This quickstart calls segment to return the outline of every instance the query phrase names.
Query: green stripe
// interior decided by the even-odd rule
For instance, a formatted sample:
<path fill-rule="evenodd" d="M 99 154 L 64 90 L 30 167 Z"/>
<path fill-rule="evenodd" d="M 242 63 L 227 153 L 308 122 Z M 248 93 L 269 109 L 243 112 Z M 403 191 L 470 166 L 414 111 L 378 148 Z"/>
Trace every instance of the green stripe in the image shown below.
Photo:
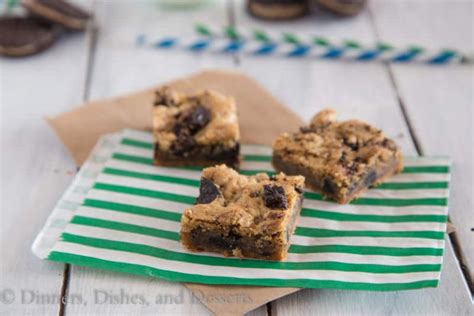
<path fill-rule="evenodd" d="M 283 33 L 281 36 L 283 41 L 289 43 L 294 44 L 298 44 L 301 42 L 295 34 L 287 33 Z"/>
<path fill-rule="evenodd" d="M 354 214 L 350 214 L 337 212 L 333 212 L 304 208 L 301 211 L 301 216 L 320 218 L 339 221 L 350 221 L 373 222 L 389 223 L 412 222 L 437 222 L 444 223 L 448 220 L 446 215 L 397 215 L 393 216 L 389 215 L 374 215 Z"/>
<path fill-rule="evenodd" d="M 245 268 L 272 269 L 285 270 L 325 270 L 344 271 L 374 273 L 401 273 L 424 272 L 440 271 L 442 265 L 438 264 L 389 265 L 371 264 L 358 264 L 329 261 L 325 262 L 286 262 L 230 258 L 191 254 L 178 252 L 151 246 L 126 242 L 121 242 L 104 239 L 80 236 L 67 233 L 62 233 L 61 237 L 63 241 L 78 244 L 104 249 L 128 252 L 160 258 L 168 260 L 215 266 L 223 266 Z"/>
<path fill-rule="evenodd" d="M 356 205 L 364 205 L 387 206 L 395 206 L 399 207 L 404 206 L 429 205 L 436 206 L 447 206 L 447 198 L 425 198 L 403 199 L 399 199 L 391 198 L 393 199 L 386 198 L 382 199 L 374 198 L 365 198 L 361 197 L 351 201 L 349 204 Z M 305 192 L 304 197 L 308 199 L 315 200 L 325 200 L 321 194 L 313 192 Z"/>
<path fill-rule="evenodd" d="M 121 144 L 136 147 L 148 149 L 153 149 L 153 143 L 136 140 L 128 138 L 123 138 L 121 142 Z"/>
<path fill-rule="evenodd" d="M 403 169 L 402 173 L 449 173 L 450 168 L 448 167 L 450 166 L 407 166 Z"/>
<path fill-rule="evenodd" d="M 381 283 L 346 282 L 329 280 L 303 279 L 284 279 L 260 278 L 256 279 L 231 277 L 213 276 L 183 273 L 154 268 L 147 266 L 122 262 L 117 262 L 63 252 L 54 251 L 49 254 L 49 260 L 69 263 L 88 267 L 127 273 L 156 277 L 176 282 L 186 282 L 207 284 L 244 285 L 284 287 L 313 288 L 325 288 L 351 290 L 392 291 L 415 289 L 429 287 L 437 287 L 439 280 L 427 280 L 405 283 Z"/>
<path fill-rule="evenodd" d="M 131 155 L 119 153 L 114 153 L 112 156 L 113 159 L 121 160 L 126 161 L 144 164 L 148 165 L 152 165 L 153 163 L 153 159 L 144 157 Z"/>
<path fill-rule="evenodd" d="M 195 31 L 199 34 L 207 36 L 212 36 L 214 35 L 212 31 L 205 25 L 201 24 L 196 24 L 195 27 Z"/>
<path fill-rule="evenodd" d="M 265 32 L 260 30 L 254 30 L 253 33 L 253 37 L 258 41 L 267 42 L 271 42 L 272 40 L 270 36 Z"/>
<path fill-rule="evenodd" d="M 86 199 L 83 203 L 84 207 L 85 206 L 121 212 L 163 219 L 178 222 L 180 222 L 181 218 L 181 214 L 176 213 L 153 208 L 141 207 L 133 205 L 110 202 L 92 199 Z"/>
<path fill-rule="evenodd" d="M 372 255 L 395 256 L 443 256 L 443 248 L 410 248 L 390 247 L 368 246 L 331 245 L 312 245 L 308 246 L 302 245 L 291 245 L 289 249 L 289 253 L 297 253 L 301 254 L 314 253 L 342 253 L 362 255 Z"/>
<path fill-rule="evenodd" d="M 133 233 L 167 239 L 177 241 L 179 241 L 179 235 L 177 232 L 173 232 L 159 229 L 118 222 L 99 219 L 89 218 L 91 217 L 78 216 L 76 215 L 71 221 L 71 223 L 81 225 L 97 227 L 108 229 L 121 231 Z"/>
<path fill-rule="evenodd" d="M 196 187 L 200 187 L 200 181 L 198 180 L 183 178 L 170 176 L 150 174 L 146 173 L 137 172 L 118 169 L 112 168 L 106 168 L 101 172 L 108 174 L 116 175 L 121 176 L 130 177 L 148 180 L 158 181 L 186 185 Z"/>
<path fill-rule="evenodd" d="M 394 198 L 390 199 L 384 198 L 386 199 L 366 198 L 358 198 L 350 202 L 349 204 L 358 205 L 364 205 L 387 206 L 395 206 L 399 207 L 408 206 L 426 205 L 437 206 L 447 206 L 448 201 L 447 198 L 425 198 L 403 199 L 396 199 Z"/>
<path fill-rule="evenodd" d="M 262 155 L 244 155 L 244 160 L 247 161 L 267 162 L 271 162 L 272 160 L 272 156 Z"/>
<path fill-rule="evenodd" d="M 147 197 L 165 200 L 183 203 L 188 204 L 194 204 L 196 199 L 195 197 L 165 192 L 137 188 L 118 185 L 107 184 L 105 183 L 96 182 L 93 187 L 94 189 L 103 190 L 134 195 Z"/>
<path fill-rule="evenodd" d="M 394 182 L 389 183 L 385 182 L 378 185 L 373 188 L 378 189 L 400 190 L 415 189 L 447 189 L 448 187 L 448 182 L 402 182 L 398 183 Z"/>
<path fill-rule="evenodd" d="M 432 231 L 365 231 L 343 230 L 336 230 L 313 228 L 301 227 L 297 227 L 295 231 L 296 235 L 311 237 L 325 238 L 334 237 L 378 237 L 401 238 L 418 238 L 435 239 L 444 240 L 444 232 Z"/>

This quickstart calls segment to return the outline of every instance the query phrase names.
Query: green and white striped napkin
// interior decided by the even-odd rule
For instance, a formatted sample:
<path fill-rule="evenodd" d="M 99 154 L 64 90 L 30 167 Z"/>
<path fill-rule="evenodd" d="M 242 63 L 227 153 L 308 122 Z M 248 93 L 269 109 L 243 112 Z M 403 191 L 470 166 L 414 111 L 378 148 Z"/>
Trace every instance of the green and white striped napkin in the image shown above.
<path fill-rule="evenodd" d="M 450 173 L 449 160 L 442 158 L 407 158 L 404 171 L 348 205 L 341 205 L 322 199 L 321 194 L 306 192 L 301 217 L 291 242 L 288 258 L 283 262 L 230 258 L 210 253 L 191 253 L 182 248 L 179 242 L 180 217 L 183 210 L 194 202 L 198 192 L 201 170 L 194 168 L 177 168 L 157 167 L 152 165 L 152 137 L 150 133 L 126 130 L 117 134 L 105 136 L 100 140 L 73 183 L 59 202 L 33 245 L 33 252 L 41 258 L 85 266 L 157 277 L 173 281 L 214 284 L 346 289 L 386 291 L 412 289 L 437 286 L 441 269 L 447 218 Z M 270 147 L 245 144 L 242 148 L 243 155 L 242 173 L 272 172 Z"/>

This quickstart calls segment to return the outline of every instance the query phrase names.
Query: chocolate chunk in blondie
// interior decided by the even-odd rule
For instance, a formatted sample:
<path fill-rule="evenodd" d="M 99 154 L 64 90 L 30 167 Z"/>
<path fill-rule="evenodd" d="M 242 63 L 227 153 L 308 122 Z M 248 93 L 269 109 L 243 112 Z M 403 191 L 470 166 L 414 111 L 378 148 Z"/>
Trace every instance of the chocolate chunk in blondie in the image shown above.
<path fill-rule="evenodd" d="M 264 185 L 263 196 L 265 206 L 271 209 L 285 209 L 288 207 L 288 203 L 286 195 L 283 187 L 275 185 Z"/>
<path fill-rule="evenodd" d="M 198 204 L 208 204 L 215 200 L 220 194 L 220 193 L 217 187 L 214 183 L 203 177 L 200 184 L 199 195 L 196 202 Z"/>
<path fill-rule="evenodd" d="M 274 260 L 283 260 L 286 256 L 290 237 L 294 231 L 296 220 L 299 214 L 303 198 L 302 191 L 304 184 L 304 176 L 287 176 L 282 173 L 275 175 L 271 180 L 268 175 L 263 173 L 252 176 L 239 175 L 236 171 L 223 165 L 204 169 L 201 180 L 200 193 L 195 205 L 185 210 L 182 217 L 180 238 L 183 245 L 193 251 L 206 251 L 222 253 L 226 256 L 233 256 Z"/>
<path fill-rule="evenodd" d="M 239 145 L 240 135 L 237 119 L 236 106 L 233 98 L 211 91 L 204 91 L 193 95 L 185 96 L 174 91 L 166 86 L 156 91 L 153 114 L 153 132 L 155 140 L 155 148 L 154 161 L 156 165 L 177 166 L 183 165 L 208 166 L 223 163 L 233 167 L 238 167 L 240 147 Z"/>
<path fill-rule="evenodd" d="M 357 120 L 350 120 L 341 122 L 335 121 L 335 111 L 331 109 L 325 109 L 313 117 L 309 125 L 302 127 L 298 133 L 284 133 L 275 140 L 273 146 L 273 164 L 276 170 L 291 174 L 300 174 L 305 176 L 307 185 L 316 191 L 321 191 L 323 195 L 340 203 L 347 203 L 365 192 L 369 186 L 373 186 L 381 182 L 386 178 L 401 171 L 403 167 L 401 151 L 393 140 L 386 137 L 381 130 L 375 128 L 364 122 Z"/>

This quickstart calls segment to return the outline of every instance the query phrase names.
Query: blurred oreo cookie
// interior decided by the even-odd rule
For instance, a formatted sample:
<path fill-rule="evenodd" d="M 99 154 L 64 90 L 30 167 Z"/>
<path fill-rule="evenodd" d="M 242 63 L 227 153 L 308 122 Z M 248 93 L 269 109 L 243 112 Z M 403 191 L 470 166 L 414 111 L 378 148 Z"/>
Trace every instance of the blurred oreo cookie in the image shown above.
<path fill-rule="evenodd" d="M 349 16 L 355 15 L 361 11 L 366 4 L 366 0 L 318 0 L 318 2 L 321 6 L 335 14 Z"/>
<path fill-rule="evenodd" d="M 37 19 L 29 17 L 12 17 L 6 16 L 0 18 L 0 56 L 18 57 L 32 55 L 42 51 L 52 45 L 55 41 L 59 32 L 58 28 L 49 23 L 45 23 Z"/>
<path fill-rule="evenodd" d="M 69 30 L 83 30 L 86 28 L 87 24 L 91 17 L 91 14 L 82 9 L 63 0 L 23 0 L 22 5 L 33 15 L 41 18 L 52 23 L 58 24 Z"/>
<path fill-rule="evenodd" d="M 288 20 L 300 17 L 306 15 L 309 11 L 309 0 L 247 0 L 247 11 L 252 15 L 258 18 L 270 20 Z"/>

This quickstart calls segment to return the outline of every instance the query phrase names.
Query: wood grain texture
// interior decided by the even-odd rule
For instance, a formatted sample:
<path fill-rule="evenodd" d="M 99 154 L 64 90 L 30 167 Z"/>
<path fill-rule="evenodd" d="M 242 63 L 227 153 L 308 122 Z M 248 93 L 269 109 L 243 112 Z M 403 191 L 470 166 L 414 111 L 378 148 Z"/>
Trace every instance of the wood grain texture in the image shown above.
<path fill-rule="evenodd" d="M 74 164 L 44 120 L 44 116 L 63 111 L 82 100 L 87 59 L 87 34 L 79 33 L 62 38 L 53 47 L 36 56 L 19 59 L 0 59 L 1 151 L 1 181 L 0 193 L 1 213 L 0 240 L 2 256 L 0 267 L 0 290 L 3 294 L 10 290 L 12 302 L 0 304 L 0 315 L 50 315 L 58 312 L 60 291 L 63 280 L 64 265 L 43 261 L 34 256 L 31 251 L 31 245 L 36 235 L 43 226 L 53 207 L 75 175 L 76 169 Z M 89 5 L 83 1 L 83 5 Z"/>
<path fill-rule="evenodd" d="M 73 266 L 69 291 L 85 299 L 85 304 L 67 304 L 66 314 L 70 315 L 210 315 L 209 310 L 202 304 L 200 300 L 220 300 L 224 298 L 218 295 L 204 297 L 201 292 L 196 295 L 180 283 L 169 282 L 155 278 L 124 274 Z M 264 305 L 263 307 L 251 313 L 250 315 L 266 315 L 266 309 Z M 244 292 L 234 298 L 236 302 L 247 299 Z M 232 309 L 232 301 L 229 305 L 229 316 Z"/>
<path fill-rule="evenodd" d="M 149 1 L 132 2 L 128 1 L 99 1 L 95 12 L 99 27 L 99 33 L 91 82 L 90 99 L 96 99 L 118 95 L 145 88 L 190 74 L 206 68 L 214 68 L 233 69 L 233 59 L 229 56 L 197 55 L 176 51 L 171 52 L 135 47 L 134 42 L 137 34 L 146 33 L 149 40 L 163 36 L 186 33 L 193 33 L 193 21 L 211 21 L 223 25 L 227 23 L 227 11 L 225 2 L 218 2 L 212 7 L 207 7 L 195 10 L 166 10 Z M 149 315 L 163 314 L 184 315 L 206 315 L 210 313 L 189 290 L 181 284 L 163 281 L 159 279 L 142 277 L 76 267 L 72 267 L 68 292 L 87 297 L 87 304 L 68 304 L 66 310 L 67 315 Z M 125 299 L 116 304 L 109 302 L 99 303 L 107 298 L 115 295 L 119 298 L 133 295 L 145 297 L 148 304 L 137 304 L 127 303 Z M 250 313 L 252 315 L 266 315 L 266 305 Z M 219 300 L 221 297 L 205 297 L 204 300 Z M 228 304 L 229 315 L 232 315 L 232 302 Z M 242 293 L 242 298 L 236 298 L 236 302 L 245 298 L 245 293 Z"/>
<path fill-rule="evenodd" d="M 397 140 L 406 154 L 414 154 L 415 150 L 396 98 L 396 93 L 383 65 L 376 63 L 354 63 L 339 61 L 327 61 L 321 60 L 240 56 L 240 65 L 239 69 L 254 78 L 265 87 L 291 109 L 307 121 L 317 112 L 326 107 L 331 107 L 335 108 L 340 119 L 346 119 L 356 117 L 371 122 L 384 130 L 386 134 Z M 321 35 L 336 40 L 345 38 L 349 29 L 352 36 L 371 43 L 375 38 L 367 12 L 355 18 L 338 20 L 324 15 L 319 19 L 309 17 L 299 22 L 290 22 L 271 25 L 274 32 L 292 31 L 298 34 L 315 35 Z M 237 26 L 241 25 L 246 28 L 268 28 L 267 23 L 256 20 L 248 16 L 243 7 L 243 2 L 239 2 L 235 9 Z"/>
<path fill-rule="evenodd" d="M 362 118 L 383 129 L 390 136 L 396 139 L 406 154 L 417 154 L 397 99 L 397 93 L 384 65 L 372 63 L 350 63 L 314 60 L 277 60 L 270 58 L 263 58 L 240 56 L 241 69 L 255 78 L 306 120 L 323 107 L 335 107 L 343 118 Z M 310 314 L 333 315 L 353 314 L 357 315 L 388 314 L 419 314 L 459 312 L 463 315 L 471 311 L 470 296 L 463 286 L 463 279 L 457 265 L 452 249 L 448 242 L 440 287 L 436 289 L 421 290 L 414 292 L 374 293 L 347 291 L 317 290 L 304 290 L 272 303 L 272 312 L 277 315 L 306 315 Z M 370 17 L 366 11 L 358 17 L 337 21 L 332 18 L 323 16 L 318 20 L 307 19 L 297 23 L 291 22 L 276 25 L 271 28 L 295 32 L 299 34 L 313 34 L 325 36 L 332 39 L 345 38 L 350 31 L 350 37 L 371 43 L 376 39 Z M 263 28 L 268 27 L 267 23 L 248 18 L 241 3 L 236 8 L 236 24 L 248 28 L 256 27 Z"/>
<path fill-rule="evenodd" d="M 400 97 L 405 106 L 422 151 L 426 155 L 441 155 L 450 156 L 453 162 L 451 187 L 450 218 L 456 229 L 454 234 L 459 244 L 466 270 L 472 282 L 474 269 L 474 243 L 473 188 L 473 146 L 474 66 L 467 66 L 429 67 L 418 65 L 394 65 L 391 67 Z M 473 25 L 474 13 L 474 3 L 470 1 L 435 1 L 428 6 L 423 2 L 374 1 L 371 6 L 375 23 L 380 37 L 405 45 L 417 43 L 430 48 L 449 47 L 472 53 L 474 49 L 474 30 Z M 404 27 L 396 27 L 395 16 L 403 16 Z"/>

